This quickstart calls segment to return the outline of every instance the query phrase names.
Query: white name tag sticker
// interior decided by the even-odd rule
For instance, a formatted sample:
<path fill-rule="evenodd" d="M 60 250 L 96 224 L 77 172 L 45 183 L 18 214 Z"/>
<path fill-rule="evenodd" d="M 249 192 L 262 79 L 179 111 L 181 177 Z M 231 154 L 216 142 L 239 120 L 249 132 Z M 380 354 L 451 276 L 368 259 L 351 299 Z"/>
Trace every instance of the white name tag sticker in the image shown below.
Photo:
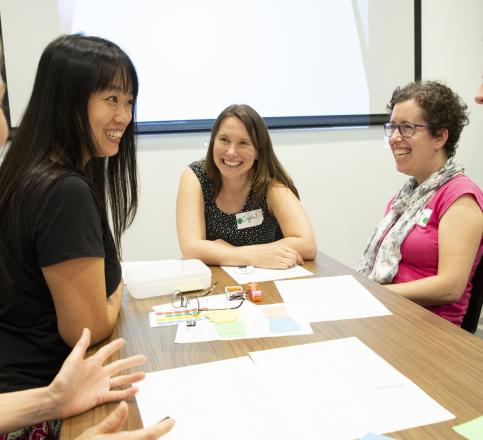
<path fill-rule="evenodd" d="M 425 209 L 421 211 L 420 210 L 419 220 L 418 218 L 417 225 L 424 227 L 426 227 L 429 221 L 432 211 L 431 209 Z"/>
<path fill-rule="evenodd" d="M 261 208 L 256 210 L 236 214 L 237 229 L 243 229 L 260 225 L 263 221 L 263 213 Z"/>

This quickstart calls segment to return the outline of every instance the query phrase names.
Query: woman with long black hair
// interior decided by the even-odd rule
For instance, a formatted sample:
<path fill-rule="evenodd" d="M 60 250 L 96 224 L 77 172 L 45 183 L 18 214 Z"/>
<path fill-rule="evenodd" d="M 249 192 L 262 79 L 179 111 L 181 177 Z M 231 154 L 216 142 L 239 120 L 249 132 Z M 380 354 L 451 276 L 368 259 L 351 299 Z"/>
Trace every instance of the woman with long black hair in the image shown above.
<path fill-rule="evenodd" d="M 119 253 L 121 235 L 133 220 L 137 206 L 137 191 L 134 122 L 134 110 L 138 89 L 137 75 L 131 60 L 117 45 L 101 38 L 72 35 L 59 37 L 46 47 L 40 59 L 31 97 L 17 132 L 8 149 L 0 167 L 0 393 L 47 386 L 53 379 L 85 327 L 90 328 L 92 344 L 109 336 L 115 325 L 119 311 L 122 287 Z M 110 231 L 108 217 L 112 220 L 114 235 Z M 49 429 L 56 431 L 59 424 L 53 423 Z"/>

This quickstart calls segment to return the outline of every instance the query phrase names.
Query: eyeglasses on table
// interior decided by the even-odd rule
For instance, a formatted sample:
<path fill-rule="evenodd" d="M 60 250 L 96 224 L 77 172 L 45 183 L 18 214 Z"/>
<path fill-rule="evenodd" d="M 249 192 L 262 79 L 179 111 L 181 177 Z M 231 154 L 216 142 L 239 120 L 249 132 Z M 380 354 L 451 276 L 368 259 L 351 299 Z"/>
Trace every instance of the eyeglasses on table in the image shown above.
<path fill-rule="evenodd" d="M 240 308 L 246 299 L 246 294 L 240 295 L 229 301 L 234 303 L 233 307 L 215 308 L 206 308 L 200 307 L 200 299 L 207 296 L 214 291 L 218 283 L 216 281 L 210 288 L 198 294 L 190 294 L 184 293 L 179 290 L 174 291 L 171 297 L 171 304 L 174 309 L 183 309 L 186 314 L 190 315 L 194 318 L 187 321 L 187 326 L 195 326 L 196 324 L 195 318 L 199 316 L 201 312 L 232 310 Z"/>

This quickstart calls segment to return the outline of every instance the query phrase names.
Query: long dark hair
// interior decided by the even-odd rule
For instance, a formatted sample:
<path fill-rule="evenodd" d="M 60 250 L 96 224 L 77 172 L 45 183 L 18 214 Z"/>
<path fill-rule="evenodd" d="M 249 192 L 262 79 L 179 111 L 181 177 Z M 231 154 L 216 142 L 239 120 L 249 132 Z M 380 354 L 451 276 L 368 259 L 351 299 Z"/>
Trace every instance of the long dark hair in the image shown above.
<path fill-rule="evenodd" d="M 253 108 L 248 105 L 242 104 L 234 104 L 223 110 L 216 120 L 212 128 L 209 145 L 206 156 L 205 166 L 208 177 L 213 181 L 215 196 L 219 194 L 222 182 L 220 172 L 215 164 L 213 154 L 215 139 L 223 120 L 229 117 L 235 117 L 243 123 L 258 154 L 258 158 L 254 163 L 253 167 L 254 171 L 253 182 L 253 203 L 258 204 L 264 196 L 272 183 L 280 183 L 286 186 L 299 198 L 298 192 L 292 180 L 276 156 L 272 144 L 268 130 L 265 123 L 261 117 Z"/>
<path fill-rule="evenodd" d="M 88 118 L 88 100 L 93 93 L 108 89 L 120 81 L 124 91 L 132 93 L 135 102 L 138 92 L 138 81 L 135 68 L 126 53 L 115 44 L 102 38 L 76 35 L 60 36 L 49 44 L 41 55 L 31 96 L 19 127 L 0 167 L 0 227 L 15 232 L 21 214 L 22 198 L 33 187 L 45 191 L 57 177 L 69 172 L 79 172 L 94 186 L 104 209 L 110 208 L 116 246 L 119 254 L 121 235 L 134 219 L 138 204 L 134 129 L 135 109 L 133 104 L 133 117 L 120 142 L 118 155 L 107 158 L 96 157 L 96 146 Z M 0 241 L 0 266 L 5 267 L 5 254 L 2 250 Z"/>

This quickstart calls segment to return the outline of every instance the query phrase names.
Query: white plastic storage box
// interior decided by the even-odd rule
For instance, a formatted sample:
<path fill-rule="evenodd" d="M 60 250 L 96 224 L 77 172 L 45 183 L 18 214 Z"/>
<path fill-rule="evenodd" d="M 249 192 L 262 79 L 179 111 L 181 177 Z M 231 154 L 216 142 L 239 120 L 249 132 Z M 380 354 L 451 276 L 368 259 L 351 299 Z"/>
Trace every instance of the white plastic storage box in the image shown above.
<path fill-rule="evenodd" d="M 130 294 L 135 298 L 139 299 L 165 295 L 171 295 L 175 290 L 179 290 L 183 292 L 205 289 L 211 286 L 211 270 L 201 260 L 195 259 L 187 259 L 185 260 L 170 260 L 135 262 L 122 262 L 122 268 L 124 281 Z"/>

